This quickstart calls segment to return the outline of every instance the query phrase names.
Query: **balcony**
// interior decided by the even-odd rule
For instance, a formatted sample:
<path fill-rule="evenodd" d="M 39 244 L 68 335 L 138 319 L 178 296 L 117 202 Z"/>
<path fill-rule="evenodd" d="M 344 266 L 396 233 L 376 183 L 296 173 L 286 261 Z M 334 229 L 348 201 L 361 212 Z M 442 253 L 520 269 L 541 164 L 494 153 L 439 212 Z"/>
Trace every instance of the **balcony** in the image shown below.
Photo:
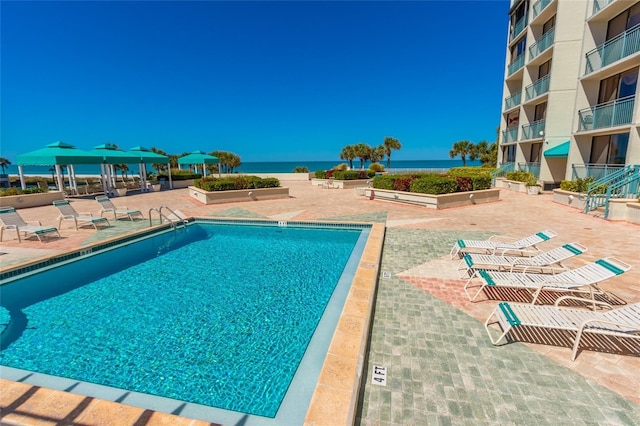
<path fill-rule="evenodd" d="M 533 11 L 533 19 L 534 19 L 550 4 L 552 0 L 539 0 L 534 3 L 532 7 Z"/>
<path fill-rule="evenodd" d="M 528 22 L 527 20 L 527 16 L 525 15 L 517 21 L 515 25 L 512 27 L 510 37 L 510 41 L 512 41 L 519 35 L 520 35 L 525 28 Z"/>
<path fill-rule="evenodd" d="M 516 126 L 512 126 L 514 127 L 507 128 L 502 132 L 503 134 L 503 139 L 502 143 L 507 143 L 517 141 L 518 133 L 518 127 Z"/>
<path fill-rule="evenodd" d="M 512 61 L 508 66 L 508 76 L 510 76 L 520 69 L 524 66 L 525 55 L 524 52 L 523 52 Z"/>
<path fill-rule="evenodd" d="M 540 174 L 540 162 L 527 162 L 523 163 L 518 163 L 518 167 L 519 171 L 532 173 L 536 178 L 536 179 L 539 178 Z"/>
<path fill-rule="evenodd" d="M 523 140 L 536 139 L 544 137 L 545 119 L 542 120 L 538 120 L 522 126 L 522 130 Z"/>
<path fill-rule="evenodd" d="M 604 128 L 630 124 L 632 120 L 634 105 L 634 95 L 601 104 L 588 108 L 583 109 L 579 111 L 579 124 L 578 131 L 589 131 Z"/>
<path fill-rule="evenodd" d="M 533 59 L 539 55 L 551 46 L 554 42 L 555 28 L 553 28 L 548 31 L 543 36 L 539 41 L 535 43 L 530 46 L 529 51 L 530 56 L 529 60 Z"/>
<path fill-rule="evenodd" d="M 614 1 L 612 0 L 595 0 L 593 6 L 593 8 L 592 15 L 594 15 Z"/>
<path fill-rule="evenodd" d="M 626 166 L 623 164 L 602 164 L 589 163 L 585 164 L 572 164 L 572 180 L 575 180 L 579 178 L 583 179 L 587 178 L 592 177 L 596 179 L 600 179 L 616 172 L 624 168 Z"/>
<path fill-rule="evenodd" d="M 593 50 L 586 54 L 586 58 L 585 75 L 589 74 L 613 63 L 621 59 L 636 53 L 640 51 L 640 23 L 625 32 L 615 37 Z"/>
<path fill-rule="evenodd" d="M 505 99 L 505 110 L 509 110 L 509 109 L 513 108 L 521 103 L 521 92 L 518 92 Z"/>
<path fill-rule="evenodd" d="M 538 80 L 534 83 L 530 85 L 525 88 L 525 95 L 526 93 L 525 100 L 527 101 L 548 92 L 549 90 L 550 79 L 550 75 L 546 75 Z"/>

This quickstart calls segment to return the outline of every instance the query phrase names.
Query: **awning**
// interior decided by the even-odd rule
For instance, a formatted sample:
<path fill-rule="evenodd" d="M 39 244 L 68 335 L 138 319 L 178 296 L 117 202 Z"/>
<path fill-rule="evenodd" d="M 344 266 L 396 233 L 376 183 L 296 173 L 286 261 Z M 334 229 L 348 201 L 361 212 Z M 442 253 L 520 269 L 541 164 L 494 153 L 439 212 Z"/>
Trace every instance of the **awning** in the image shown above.
<path fill-rule="evenodd" d="M 548 149 L 544 151 L 544 156 L 548 158 L 561 158 L 568 157 L 569 150 L 570 144 L 570 140 L 560 144 L 552 148 Z"/>

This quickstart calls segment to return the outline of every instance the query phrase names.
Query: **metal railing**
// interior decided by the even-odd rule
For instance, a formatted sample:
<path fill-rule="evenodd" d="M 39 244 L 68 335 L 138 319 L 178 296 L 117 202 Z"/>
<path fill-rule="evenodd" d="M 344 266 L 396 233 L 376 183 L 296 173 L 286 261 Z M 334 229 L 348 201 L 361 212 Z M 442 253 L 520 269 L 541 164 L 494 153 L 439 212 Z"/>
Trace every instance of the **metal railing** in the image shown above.
<path fill-rule="evenodd" d="M 521 92 L 517 92 L 512 95 L 506 98 L 505 101 L 505 109 L 510 109 L 520 104 L 521 102 Z"/>
<path fill-rule="evenodd" d="M 602 178 L 598 179 L 589 185 L 587 192 L 585 203 L 584 212 L 587 213 L 600 207 L 605 206 L 604 218 L 608 218 L 610 201 L 613 198 L 637 198 L 639 194 L 640 184 L 640 165 L 626 166 Z"/>
<path fill-rule="evenodd" d="M 522 126 L 522 130 L 523 140 L 542 138 L 544 134 L 545 120 L 539 120 Z"/>
<path fill-rule="evenodd" d="M 528 22 L 527 19 L 527 14 L 519 19 L 511 30 L 510 41 L 512 41 L 519 35 L 520 35 L 525 28 Z"/>
<path fill-rule="evenodd" d="M 536 178 L 536 179 L 539 178 L 540 174 L 540 162 L 526 162 L 522 163 L 518 163 L 518 167 L 519 171 L 532 173 Z"/>
<path fill-rule="evenodd" d="M 622 125 L 630 124 L 632 120 L 634 105 L 634 95 L 586 108 L 579 111 L 579 124 L 578 131 L 588 131 L 597 129 Z"/>
<path fill-rule="evenodd" d="M 508 66 L 508 76 L 510 76 L 520 69 L 524 66 L 525 54 L 523 51 L 522 53 L 515 58 Z"/>
<path fill-rule="evenodd" d="M 585 75 L 598 70 L 634 53 L 640 51 L 640 24 L 638 24 L 623 33 L 609 40 L 586 54 Z"/>
<path fill-rule="evenodd" d="M 546 75 L 538 80 L 534 83 L 526 87 L 525 90 L 526 95 L 525 98 L 527 101 L 543 94 L 549 91 L 550 79 L 550 75 Z"/>
<path fill-rule="evenodd" d="M 495 186 L 497 177 L 504 177 L 509 173 L 513 172 L 515 169 L 515 163 L 513 162 L 505 162 L 507 163 L 502 163 L 497 169 L 491 172 L 492 181 L 492 185 Z"/>
<path fill-rule="evenodd" d="M 532 7 L 533 11 L 533 19 L 534 19 L 550 4 L 552 0 L 539 0 L 534 3 Z"/>
<path fill-rule="evenodd" d="M 503 134 L 503 138 L 502 142 L 505 143 L 517 141 L 518 137 L 518 127 L 516 126 L 512 126 L 514 127 L 507 128 L 502 132 Z"/>
<path fill-rule="evenodd" d="M 626 166 L 619 164 L 614 165 L 606 164 L 587 163 L 585 164 L 572 164 L 572 180 L 581 179 L 592 177 L 597 180 L 608 176 L 612 174 L 617 172 Z"/>
<path fill-rule="evenodd" d="M 612 0 L 595 0 L 593 6 L 593 8 L 592 15 L 597 13 L 598 12 L 603 9 L 611 3 L 614 1 Z"/>
<path fill-rule="evenodd" d="M 530 46 L 529 51 L 529 60 L 533 59 L 549 48 L 554 42 L 555 31 L 555 27 L 547 31 L 540 40 Z"/>

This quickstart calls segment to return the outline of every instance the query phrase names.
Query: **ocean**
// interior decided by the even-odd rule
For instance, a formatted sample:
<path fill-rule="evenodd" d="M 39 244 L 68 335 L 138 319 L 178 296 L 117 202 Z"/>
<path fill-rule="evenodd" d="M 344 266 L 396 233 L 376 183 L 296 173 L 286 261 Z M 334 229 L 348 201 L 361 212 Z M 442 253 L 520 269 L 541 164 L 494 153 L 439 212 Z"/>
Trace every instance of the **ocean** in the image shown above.
<path fill-rule="evenodd" d="M 291 173 L 297 167 L 307 167 L 310 172 L 330 169 L 337 165 L 346 162 L 338 160 L 339 161 L 299 161 L 277 162 L 247 162 L 240 164 L 242 165 L 233 171 L 244 174 L 257 173 Z M 451 160 L 391 160 L 391 170 L 439 170 L 462 166 L 462 161 L 458 159 Z M 52 176 L 52 166 L 23 166 L 25 176 L 26 175 Z M 77 175 L 100 175 L 100 165 L 75 165 L 74 167 Z M 10 175 L 18 175 L 18 167 L 13 164 L 8 166 L 6 171 Z M 138 165 L 129 165 L 129 174 L 137 174 L 138 170 Z M 481 163 L 477 161 L 467 161 L 467 166 L 479 166 Z M 353 161 L 354 169 L 358 169 L 360 165 L 360 161 Z M 152 172 L 155 170 L 149 165 L 147 165 L 147 173 Z M 365 163 L 365 168 L 368 167 L 369 163 Z M 386 168 L 386 162 L 383 163 Z"/>

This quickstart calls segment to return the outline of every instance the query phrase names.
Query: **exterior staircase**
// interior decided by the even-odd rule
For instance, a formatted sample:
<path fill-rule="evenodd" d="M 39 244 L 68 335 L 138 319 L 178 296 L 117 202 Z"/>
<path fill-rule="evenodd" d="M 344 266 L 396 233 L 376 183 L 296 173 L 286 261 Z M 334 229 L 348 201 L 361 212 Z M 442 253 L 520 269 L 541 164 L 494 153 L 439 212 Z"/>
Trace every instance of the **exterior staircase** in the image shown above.
<path fill-rule="evenodd" d="M 597 209 L 604 209 L 604 218 L 607 218 L 609 214 L 609 202 L 611 199 L 626 198 L 638 198 L 640 191 L 640 165 L 629 165 L 615 172 L 595 181 L 589 185 L 586 196 L 584 212 L 588 213 Z"/>

